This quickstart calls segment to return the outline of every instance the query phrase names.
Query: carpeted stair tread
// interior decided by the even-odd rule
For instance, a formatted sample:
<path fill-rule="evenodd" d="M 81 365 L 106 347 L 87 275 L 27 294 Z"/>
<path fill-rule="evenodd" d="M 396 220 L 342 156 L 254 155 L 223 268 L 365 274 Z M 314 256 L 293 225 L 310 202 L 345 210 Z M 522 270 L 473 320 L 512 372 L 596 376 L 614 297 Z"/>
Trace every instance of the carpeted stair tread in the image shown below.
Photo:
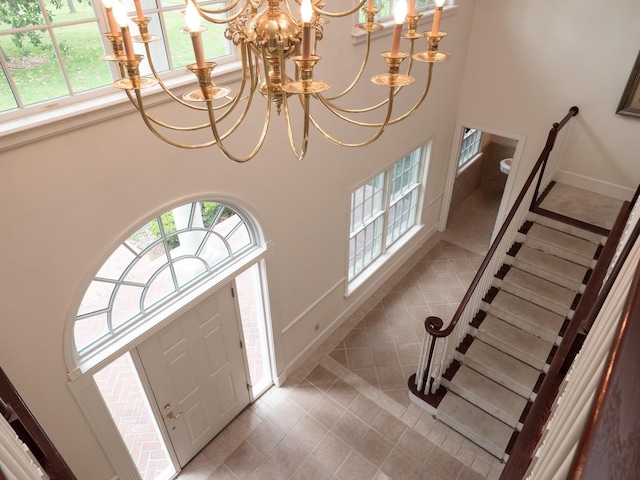
<path fill-rule="evenodd" d="M 524 330 L 551 342 L 555 342 L 565 320 L 565 316 L 546 309 L 531 302 L 517 296 L 513 295 L 506 291 L 500 290 L 490 304 L 485 304 L 485 308 L 487 312 Z"/>
<path fill-rule="evenodd" d="M 552 246 L 577 254 L 590 260 L 593 259 L 598 248 L 598 244 L 570 234 L 536 223 L 534 223 L 528 231 L 526 236 Z"/>
<path fill-rule="evenodd" d="M 474 405 L 449 391 L 444 397 L 437 410 L 437 418 L 496 457 L 502 459 L 514 431 L 512 428 Z"/>
<path fill-rule="evenodd" d="M 511 268 L 503 278 L 501 288 L 553 311 L 560 314 L 564 314 L 572 306 L 576 292 L 534 275 L 528 273 L 516 268 Z"/>
<path fill-rule="evenodd" d="M 478 339 L 475 339 L 467 350 L 462 361 L 468 366 L 524 397 L 530 398 L 540 375 L 540 371 L 525 363 L 505 353 Z"/>
<path fill-rule="evenodd" d="M 553 347 L 553 343 L 549 342 L 518 328 L 491 315 L 487 315 L 480 326 L 477 330 L 476 338 L 540 370 L 544 368 L 547 359 Z"/>
<path fill-rule="evenodd" d="M 528 400 L 463 364 L 457 371 L 448 386 L 449 390 L 457 394 L 513 428 L 517 427 L 521 415 L 527 404 Z"/>
<path fill-rule="evenodd" d="M 529 212 L 527 219 L 535 223 L 575 236 L 596 244 L 603 244 L 606 239 L 606 237 L 596 233 L 589 231 L 583 229 L 545 216 Z"/>
<path fill-rule="evenodd" d="M 530 247 L 526 245 L 522 245 L 515 257 L 516 262 L 513 265 L 524 264 L 522 269 L 526 269 L 528 265 L 534 270 L 530 272 L 544 277 L 544 272 L 547 272 L 553 276 L 548 279 L 561 284 L 558 280 L 566 279 L 570 281 L 565 287 L 574 283 L 579 287 L 583 280 L 588 269 L 583 266 Z"/>

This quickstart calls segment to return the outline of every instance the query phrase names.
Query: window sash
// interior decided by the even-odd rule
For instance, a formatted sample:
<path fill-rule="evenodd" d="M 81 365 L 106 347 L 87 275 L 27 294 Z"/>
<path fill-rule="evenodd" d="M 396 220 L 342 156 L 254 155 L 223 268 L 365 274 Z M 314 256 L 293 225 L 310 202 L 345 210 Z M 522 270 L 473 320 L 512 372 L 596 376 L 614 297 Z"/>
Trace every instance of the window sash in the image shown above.
<path fill-rule="evenodd" d="M 419 148 L 394 164 L 382 173 L 352 192 L 351 197 L 351 222 L 349 242 L 348 277 L 351 281 L 369 266 L 416 223 L 418 205 L 421 183 L 424 148 Z"/>
<path fill-rule="evenodd" d="M 458 163 L 458 167 L 461 167 L 479 151 L 482 132 L 481 130 L 471 129 L 465 129 L 460 150 L 460 155 Z"/>
<path fill-rule="evenodd" d="M 0 119 L 10 120 L 41 112 L 46 109 L 70 105 L 91 99 L 111 89 L 111 83 L 120 76 L 115 63 L 100 60 L 100 55 L 111 52 L 111 44 L 103 33 L 109 30 L 104 9 L 100 0 L 90 2 L 75 2 L 77 14 L 68 13 L 67 4 L 63 1 L 61 9 L 52 9 L 44 1 L 40 2 L 41 15 L 37 25 L 27 25 L 15 28 L 5 25 L 0 31 L 0 41 L 10 60 L 0 54 Z M 170 23 L 167 16 L 177 17 L 184 8 L 184 0 L 141 0 L 145 16 L 150 17 L 149 32 L 159 36 L 161 40 L 149 44 L 155 68 L 165 78 L 170 77 L 172 71 L 181 70 L 189 61 L 192 50 L 188 36 L 178 31 L 183 21 L 173 17 Z M 204 36 L 205 42 L 210 37 L 206 53 L 219 64 L 237 60 L 239 56 L 233 44 L 220 33 L 220 26 L 208 24 Z M 33 46 L 28 38 L 23 37 L 23 49 L 13 44 L 14 35 L 38 33 L 43 46 Z M 51 87 L 34 93 L 32 77 L 38 78 Z M 135 16 L 134 0 L 124 0 L 124 6 L 130 17 Z M 200 6 L 210 6 L 223 3 L 219 0 L 200 0 Z M 142 76 L 152 73 L 145 60 L 140 67 Z M 90 40 L 80 48 L 73 40 L 80 36 Z M 135 52 L 146 55 L 144 45 L 134 42 Z M 137 26 L 131 22 L 131 37 L 138 35 Z M 45 8 L 50 8 L 51 17 L 46 13 Z M 42 59 L 47 61 L 42 64 L 37 63 Z"/>

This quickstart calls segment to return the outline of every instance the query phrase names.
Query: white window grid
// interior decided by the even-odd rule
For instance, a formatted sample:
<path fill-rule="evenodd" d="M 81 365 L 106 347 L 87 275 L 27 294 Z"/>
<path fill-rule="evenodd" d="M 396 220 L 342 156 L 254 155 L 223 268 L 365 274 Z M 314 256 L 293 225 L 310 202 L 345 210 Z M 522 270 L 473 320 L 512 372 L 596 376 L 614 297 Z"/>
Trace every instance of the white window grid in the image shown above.
<path fill-rule="evenodd" d="M 155 312 L 230 265 L 249 251 L 258 247 L 257 236 L 250 222 L 240 213 L 226 205 L 212 201 L 199 201 L 177 207 L 151 220 L 135 230 L 110 256 L 100 268 L 87 289 L 81 302 L 74 324 L 74 338 L 76 350 L 81 358 L 113 342 L 147 319 Z"/>
<path fill-rule="evenodd" d="M 383 22 L 389 20 L 393 20 L 394 14 L 394 10 L 396 3 L 401 0 L 375 0 L 373 1 L 374 7 L 380 9 L 376 16 L 376 22 Z M 418 13 L 422 12 L 435 5 L 434 0 L 415 0 L 415 8 L 417 14 Z M 366 18 L 363 12 L 360 12 L 359 17 L 359 22 L 364 22 Z M 409 1 L 414 1 L 414 0 L 408 0 Z"/>
<path fill-rule="evenodd" d="M 482 131 L 480 130 L 469 128 L 465 128 L 464 130 L 459 159 L 458 164 L 458 168 L 464 165 L 479 151 L 482 135 Z"/>
<path fill-rule="evenodd" d="M 46 60 L 37 55 L 29 56 L 25 47 L 25 57 L 14 57 L 19 63 L 30 63 L 34 60 L 52 62 L 57 68 L 53 67 L 53 81 L 49 80 L 50 87 L 38 96 L 28 94 L 29 83 L 17 79 L 22 66 L 17 67 L 4 55 L 0 54 L 0 96 L 6 100 L 0 103 L 0 119 L 11 119 L 31 114 L 34 108 L 38 110 L 72 104 L 100 95 L 120 75 L 115 63 L 100 60 L 101 54 L 112 54 L 112 46 L 103 33 L 109 30 L 104 9 L 100 0 L 89 1 L 90 9 L 70 19 L 61 19 L 67 11 L 67 2 L 62 1 L 62 10 L 53 9 L 45 0 L 38 0 L 41 12 L 41 22 L 36 25 L 29 25 L 13 28 L 9 25 L 0 24 L 0 45 L 6 50 L 12 47 L 12 37 L 17 34 L 37 33 L 50 54 Z M 180 69 L 193 61 L 191 50 L 185 55 L 175 47 L 178 43 L 191 45 L 189 37 L 178 30 L 185 24 L 181 14 L 185 7 L 184 0 L 140 0 L 145 16 L 150 17 L 149 33 L 160 37 L 159 41 L 149 43 L 155 69 L 166 76 L 171 71 Z M 101 43 L 104 51 L 88 53 L 95 56 L 95 62 L 88 65 L 95 77 L 95 82 L 77 81 L 81 77 L 86 77 L 89 73 L 74 66 L 69 56 L 69 43 L 64 36 L 76 27 L 92 25 L 96 28 L 84 33 L 85 45 Z M 212 46 L 204 50 L 219 64 L 238 59 L 232 43 L 223 37 L 223 26 L 202 22 L 207 29 L 202 36 Z M 134 0 L 123 0 L 123 4 L 130 18 L 135 16 Z M 221 4 L 220 0 L 199 0 L 199 6 L 214 7 Z M 33 77 L 33 82 L 38 82 L 38 67 L 30 67 L 29 77 Z M 136 53 L 146 55 L 144 45 L 133 42 Z M 152 73 L 147 63 L 143 62 L 140 66 L 143 76 Z M 129 21 L 132 37 L 138 35 L 137 25 Z M 87 6 L 87 0 L 73 3 L 79 9 Z M 47 7 L 53 13 L 51 18 L 47 11 Z M 210 42 L 215 37 L 215 48 Z M 24 43 L 29 46 L 29 39 Z"/>
<path fill-rule="evenodd" d="M 348 278 L 350 281 L 366 269 L 416 223 L 419 196 L 421 184 L 423 157 L 423 148 L 419 148 L 396 163 L 391 167 L 351 193 L 351 212 L 348 269 Z"/>

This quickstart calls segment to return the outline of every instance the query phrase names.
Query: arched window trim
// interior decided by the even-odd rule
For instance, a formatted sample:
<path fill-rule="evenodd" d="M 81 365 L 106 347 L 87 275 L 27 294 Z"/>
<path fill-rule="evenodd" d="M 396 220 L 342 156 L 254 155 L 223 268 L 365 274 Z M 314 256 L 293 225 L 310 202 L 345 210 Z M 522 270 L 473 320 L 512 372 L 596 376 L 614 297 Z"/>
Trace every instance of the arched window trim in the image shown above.
<path fill-rule="evenodd" d="M 217 264 L 215 268 L 191 283 L 185 288 L 153 306 L 148 314 L 125 326 L 111 342 L 105 342 L 79 355 L 75 345 L 74 330 L 77 314 L 85 294 L 97 275 L 86 278 L 75 297 L 65 331 L 65 347 L 64 351 L 69 380 L 74 381 L 85 374 L 96 372 L 124 353 L 130 350 L 172 321 L 200 301 L 204 296 L 213 293 L 245 270 L 273 255 L 273 244 L 265 242 L 257 223 L 247 211 L 232 200 L 220 199 L 219 194 L 204 197 L 200 196 L 191 200 L 185 199 L 172 206 L 159 209 L 155 214 L 136 224 L 136 228 L 128 229 L 104 256 L 93 271 L 98 272 L 116 250 L 126 242 L 137 230 L 165 213 L 190 203 L 211 201 L 233 210 L 243 220 L 229 232 L 228 237 L 241 225 L 245 224 L 253 240 L 251 244 L 243 248 L 234 255 Z M 181 256 L 171 260 L 175 261 L 187 257 Z M 173 236 L 178 232 L 171 232 Z"/>

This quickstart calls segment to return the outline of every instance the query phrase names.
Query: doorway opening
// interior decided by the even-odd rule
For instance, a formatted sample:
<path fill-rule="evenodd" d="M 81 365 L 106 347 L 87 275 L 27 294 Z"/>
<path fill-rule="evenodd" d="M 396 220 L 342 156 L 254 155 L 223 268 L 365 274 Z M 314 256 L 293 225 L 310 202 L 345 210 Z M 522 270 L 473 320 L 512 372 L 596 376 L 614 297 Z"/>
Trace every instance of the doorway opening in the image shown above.
<path fill-rule="evenodd" d="M 449 205 L 445 221 L 446 227 L 443 238 L 473 252 L 485 255 L 497 230 L 498 230 L 508 203 L 509 193 L 517 163 L 524 139 L 469 126 L 460 125 L 452 155 L 449 186 Z"/>

